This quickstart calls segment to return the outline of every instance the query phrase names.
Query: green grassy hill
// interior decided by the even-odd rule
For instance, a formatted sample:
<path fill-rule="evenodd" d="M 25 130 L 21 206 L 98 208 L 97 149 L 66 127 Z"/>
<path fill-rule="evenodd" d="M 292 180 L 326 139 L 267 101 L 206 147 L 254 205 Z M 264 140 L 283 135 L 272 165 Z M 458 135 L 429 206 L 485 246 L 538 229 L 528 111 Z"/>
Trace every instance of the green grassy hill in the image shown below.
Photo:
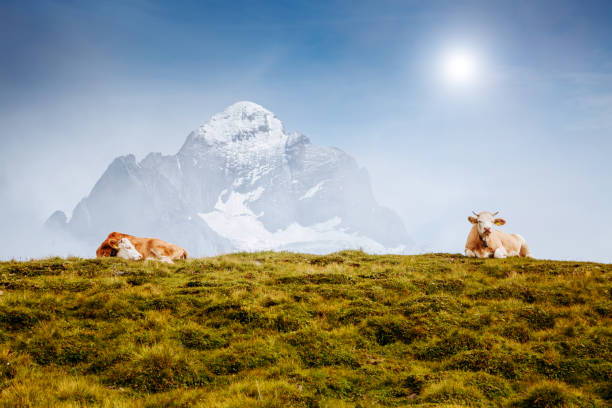
<path fill-rule="evenodd" d="M 102 260 L 62 259 L 0 263 L 0 406 L 238 407 L 247 406 L 345 407 L 410 406 L 606 407 L 612 404 L 612 265 L 516 259 L 475 261 L 458 255 L 372 256 L 359 252 L 343 252 L 326 256 L 274 253 L 239 254 L 186 261 L 171 265 L 107 259 Z"/>

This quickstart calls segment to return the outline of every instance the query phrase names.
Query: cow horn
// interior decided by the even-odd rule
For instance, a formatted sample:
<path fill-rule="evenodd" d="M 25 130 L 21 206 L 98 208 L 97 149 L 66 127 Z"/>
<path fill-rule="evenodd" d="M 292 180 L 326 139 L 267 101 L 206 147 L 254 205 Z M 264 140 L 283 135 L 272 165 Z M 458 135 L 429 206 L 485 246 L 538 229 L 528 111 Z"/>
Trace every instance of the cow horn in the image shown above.
<path fill-rule="evenodd" d="M 491 215 L 495 216 L 499 214 L 499 211 L 496 212 Z"/>
<path fill-rule="evenodd" d="M 473 214 L 478 217 L 480 215 L 478 214 L 474 211 L 472 211 Z"/>

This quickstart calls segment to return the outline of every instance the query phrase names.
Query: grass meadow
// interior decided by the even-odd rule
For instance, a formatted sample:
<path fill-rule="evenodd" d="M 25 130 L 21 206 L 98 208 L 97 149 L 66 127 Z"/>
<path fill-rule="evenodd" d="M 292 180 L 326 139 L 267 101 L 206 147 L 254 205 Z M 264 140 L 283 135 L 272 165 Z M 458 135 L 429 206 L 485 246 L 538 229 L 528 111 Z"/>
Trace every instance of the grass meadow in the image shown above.
<path fill-rule="evenodd" d="M 612 265 L 511 258 L 478 260 L 457 255 L 373 256 L 356 250 L 321 256 L 287 253 L 244 253 L 183 261 L 173 265 L 115 259 L 52 259 L 0 263 L 0 407 L 193 407 L 395 407 L 399 406 L 552 407 L 610 407 L 612 400 Z"/>

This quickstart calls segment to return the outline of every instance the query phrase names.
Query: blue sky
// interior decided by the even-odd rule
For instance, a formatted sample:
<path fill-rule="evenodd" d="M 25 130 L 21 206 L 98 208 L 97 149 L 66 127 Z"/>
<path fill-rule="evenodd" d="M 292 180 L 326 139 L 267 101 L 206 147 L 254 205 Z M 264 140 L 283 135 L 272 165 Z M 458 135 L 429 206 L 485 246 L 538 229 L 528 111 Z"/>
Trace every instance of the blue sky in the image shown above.
<path fill-rule="evenodd" d="M 283 1 L 129 1 L 3 1 L 0 5 L 0 179 L 1 211 L 10 214 L 14 230 L 42 222 L 55 208 L 71 212 L 115 156 L 134 152 L 140 158 L 152 150 L 175 154 L 190 131 L 236 100 L 252 100 L 275 112 L 288 129 L 306 133 L 313 142 L 343 148 L 369 170 L 377 200 L 399 212 L 421 250 L 462 252 L 471 210 L 500 210 L 509 221 L 504 230 L 523 233 L 540 258 L 612 260 L 612 222 L 609 215 L 612 204 L 612 4 L 608 1 Z M 446 51 L 459 45 L 478 56 L 480 67 L 477 80 L 470 86 L 452 87 L 441 79 L 436 65 Z"/>

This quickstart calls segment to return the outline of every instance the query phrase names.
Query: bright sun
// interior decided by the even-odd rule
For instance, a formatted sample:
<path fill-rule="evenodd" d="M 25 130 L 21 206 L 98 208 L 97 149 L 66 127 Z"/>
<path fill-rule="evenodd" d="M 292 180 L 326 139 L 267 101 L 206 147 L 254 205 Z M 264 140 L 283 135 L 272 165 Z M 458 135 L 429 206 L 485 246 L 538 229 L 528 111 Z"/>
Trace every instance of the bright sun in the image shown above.
<path fill-rule="evenodd" d="M 468 51 L 464 50 L 455 50 L 448 53 L 442 58 L 441 69 L 443 77 L 449 84 L 456 85 L 466 85 L 471 83 L 475 80 L 478 69 L 478 65 L 476 57 Z"/>

